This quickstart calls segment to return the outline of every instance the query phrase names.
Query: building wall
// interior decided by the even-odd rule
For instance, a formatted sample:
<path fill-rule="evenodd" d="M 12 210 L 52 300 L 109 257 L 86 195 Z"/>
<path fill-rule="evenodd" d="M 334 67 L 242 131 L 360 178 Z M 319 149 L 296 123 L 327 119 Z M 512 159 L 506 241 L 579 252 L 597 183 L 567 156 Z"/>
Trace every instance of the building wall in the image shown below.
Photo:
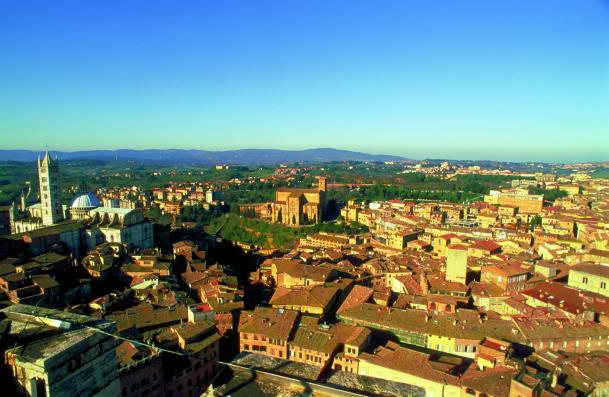
<path fill-rule="evenodd" d="M 609 337 L 598 336 L 596 337 L 584 337 L 580 338 L 566 337 L 560 337 L 560 328 L 557 328 L 557 337 L 550 339 L 541 339 L 529 340 L 528 346 L 538 350 L 563 351 L 573 353 L 585 353 L 593 351 L 601 351 L 609 349 Z"/>
<path fill-rule="evenodd" d="M 83 229 L 77 229 L 66 232 L 60 234 L 60 240 L 68 246 L 76 258 L 80 258 L 84 255 L 83 248 Z"/>
<path fill-rule="evenodd" d="M 474 358 L 479 342 L 478 340 L 467 340 L 435 335 L 428 335 L 427 342 L 427 348 L 432 350 L 454 354 L 463 357 Z"/>
<path fill-rule="evenodd" d="M 466 283 L 467 262 L 468 254 L 466 250 L 454 249 L 448 248 L 447 251 L 446 280 L 458 282 L 464 284 Z"/>
<path fill-rule="evenodd" d="M 316 366 L 320 367 L 324 367 L 332 357 L 334 353 L 330 354 L 325 353 L 315 350 L 306 349 L 290 344 L 289 349 L 289 360 Z"/>
<path fill-rule="evenodd" d="M 326 308 L 314 306 L 294 305 L 272 304 L 273 308 L 282 308 L 288 310 L 298 311 L 302 313 L 318 315 L 323 315 Z M 326 307 L 331 307 L 333 303 L 331 303 Z"/>
<path fill-rule="evenodd" d="M 335 358 L 332 365 L 332 369 L 336 371 L 341 371 L 353 373 L 357 374 L 359 370 L 359 359 L 355 357 L 346 356 L 345 354 L 338 353 Z"/>
<path fill-rule="evenodd" d="M 240 335 L 240 352 L 246 351 L 270 356 L 278 358 L 287 359 L 288 355 L 288 350 L 287 341 L 276 340 L 272 340 L 264 335 L 260 334 L 253 334 L 241 332 Z"/>
<path fill-rule="evenodd" d="M 543 195 L 516 195 L 508 193 L 500 193 L 498 199 L 498 204 L 502 206 L 517 206 L 520 213 L 531 214 L 537 214 L 541 212 L 543 205 Z"/>
<path fill-rule="evenodd" d="M 125 244 L 129 244 L 139 248 L 149 248 L 153 247 L 153 234 L 152 225 L 149 221 L 127 226 L 119 229 L 115 228 L 99 228 L 100 232 L 104 235 L 106 242 L 117 242 Z M 95 247 L 88 247 L 91 249 Z"/>
<path fill-rule="evenodd" d="M 165 397 L 199 396 L 203 394 L 211 381 L 220 368 L 219 361 L 219 339 L 212 344 L 195 354 L 191 361 L 191 365 L 184 370 L 176 374 L 170 379 L 165 379 L 164 394 Z"/>
<path fill-rule="evenodd" d="M 358 374 L 412 385 L 424 388 L 427 397 L 460 397 L 461 393 L 461 389 L 457 386 L 447 385 L 418 377 L 405 372 L 400 371 L 377 365 L 365 360 L 360 359 L 359 365 Z"/>
<path fill-rule="evenodd" d="M 41 362 L 33 362 L 21 360 L 18 356 L 13 356 L 9 351 L 9 362 L 12 366 L 14 376 L 30 395 L 42 390 L 50 397 L 87 396 L 117 396 L 121 394 L 117 362 L 115 354 L 116 339 L 97 332 L 93 332 L 88 336 L 79 342 L 64 347 L 63 351 L 58 352 L 52 357 Z M 72 332 L 85 332 L 81 330 Z"/>
<path fill-rule="evenodd" d="M 121 368 L 119 375 L 121 389 L 123 397 L 142 397 L 146 396 L 155 397 L 159 397 L 164 396 L 164 385 L 163 380 L 162 361 L 158 355 L 139 362 L 132 366 Z"/>
<path fill-rule="evenodd" d="M 571 287 L 590 292 L 597 293 L 604 296 L 609 296 L 609 278 L 591 274 L 582 272 L 575 270 L 571 269 L 569 273 L 568 280 L 568 285 Z"/>

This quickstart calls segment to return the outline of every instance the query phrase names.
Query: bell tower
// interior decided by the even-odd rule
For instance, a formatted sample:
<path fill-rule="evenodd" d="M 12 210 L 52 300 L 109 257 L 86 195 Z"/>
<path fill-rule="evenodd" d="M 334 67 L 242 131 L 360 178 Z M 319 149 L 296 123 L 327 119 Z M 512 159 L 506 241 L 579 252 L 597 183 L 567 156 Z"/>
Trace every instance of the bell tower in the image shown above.
<path fill-rule="evenodd" d="M 44 226 L 55 224 L 63 219 L 63 211 L 61 203 L 61 193 L 58 159 L 53 160 L 50 155 L 47 148 L 43 159 L 38 158 L 38 170 L 40 195 L 42 214 L 42 222 Z"/>
<path fill-rule="evenodd" d="M 318 179 L 318 190 L 321 191 L 326 192 L 327 190 L 327 181 L 325 177 L 320 176 L 316 179 Z"/>

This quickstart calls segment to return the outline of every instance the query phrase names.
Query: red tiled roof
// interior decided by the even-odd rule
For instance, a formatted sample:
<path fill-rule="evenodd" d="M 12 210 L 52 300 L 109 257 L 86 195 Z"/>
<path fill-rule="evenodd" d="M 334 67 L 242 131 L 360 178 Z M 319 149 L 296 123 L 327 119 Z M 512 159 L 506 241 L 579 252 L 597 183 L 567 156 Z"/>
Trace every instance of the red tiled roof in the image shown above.
<path fill-rule="evenodd" d="M 368 301 L 373 294 L 373 290 L 367 287 L 359 285 L 355 285 L 351 291 L 337 311 L 339 313 L 341 312 L 357 306 L 364 302 Z"/>
<path fill-rule="evenodd" d="M 501 246 L 497 243 L 493 241 L 479 240 L 478 239 L 470 248 L 483 250 L 485 251 L 492 252 L 501 248 Z"/>
<path fill-rule="evenodd" d="M 460 244 L 450 244 L 446 247 L 449 249 L 458 250 L 467 250 L 468 247 L 464 245 Z"/>
<path fill-rule="evenodd" d="M 554 282 L 544 282 L 538 284 L 532 288 L 522 291 L 521 294 L 533 298 L 561 309 L 569 313 L 576 315 L 588 311 L 592 311 L 596 313 L 609 314 L 609 299 L 597 294 L 580 292 L 580 291 L 568 287 L 563 284 Z"/>

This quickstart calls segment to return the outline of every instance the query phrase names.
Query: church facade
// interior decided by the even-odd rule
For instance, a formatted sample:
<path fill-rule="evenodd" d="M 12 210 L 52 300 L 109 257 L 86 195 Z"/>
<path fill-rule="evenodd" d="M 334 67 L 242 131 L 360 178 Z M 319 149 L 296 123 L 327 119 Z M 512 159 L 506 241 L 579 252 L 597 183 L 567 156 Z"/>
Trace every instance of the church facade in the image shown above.
<path fill-rule="evenodd" d="M 325 177 L 318 177 L 318 188 L 303 189 L 295 188 L 281 188 L 277 190 L 275 200 L 272 205 L 272 218 L 273 222 L 281 223 L 287 225 L 292 225 L 299 226 L 304 224 L 319 223 L 323 220 L 324 213 L 326 208 L 326 197 L 327 183 Z"/>

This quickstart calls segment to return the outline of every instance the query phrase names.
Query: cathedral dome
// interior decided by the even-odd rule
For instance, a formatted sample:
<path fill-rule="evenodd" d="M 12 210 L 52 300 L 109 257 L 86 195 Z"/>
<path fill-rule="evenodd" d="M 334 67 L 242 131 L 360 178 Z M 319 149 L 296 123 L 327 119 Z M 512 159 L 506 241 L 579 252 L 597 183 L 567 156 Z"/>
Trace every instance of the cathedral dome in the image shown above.
<path fill-rule="evenodd" d="M 88 192 L 89 193 L 80 194 L 74 197 L 70 203 L 70 209 L 90 209 L 100 207 L 102 206 L 98 198 L 92 193 Z"/>

